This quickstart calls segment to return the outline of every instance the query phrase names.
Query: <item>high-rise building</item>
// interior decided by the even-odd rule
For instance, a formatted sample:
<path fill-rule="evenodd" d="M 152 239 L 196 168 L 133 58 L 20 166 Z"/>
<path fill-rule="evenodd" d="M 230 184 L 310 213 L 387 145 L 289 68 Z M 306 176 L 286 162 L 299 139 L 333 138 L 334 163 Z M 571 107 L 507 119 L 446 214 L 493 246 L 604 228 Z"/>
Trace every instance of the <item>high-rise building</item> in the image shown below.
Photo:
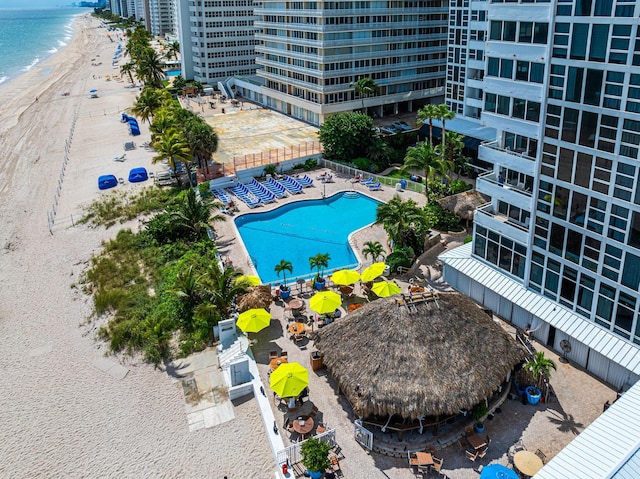
<path fill-rule="evenodd" d="M 241 89 L 244 95 L 257 100 L 274 109 L 315 124 L 321 123 L 326 116 L 336 112 L 360 110 L 363 103 L 349 84 L 363 77 L 372 78 L 380 88 L 379 94 L 365 98 L 365 105 L 371 114 L 380 116 L 405 111 L 415 111 L 423 104 L 432 101 L 441 101 L 444 93 L 444 79 L 447 33 L 447 4 L 442 0 L 324 1 L 283 2 L 274 0 L 261 0 L 255 2 L 256 26 L 259 30 L 256 37 L 257 62 L 262 68 L 257 71 L 263 85 L 245 83 Z"/>
<path fill-rule="evenodd" d="M 177 0 L 149 0 L 149 12 L 151 29 L 151 33 L 156 36 L 173 35 L 178 35 Z"/>
<path fill-rule="evenodd" d="M 522 0 L 518 3 L 495 0 L 488 2 L 467 2 L 471 10 L 486 11 L 487 28 L 482 84 L 470 84 L 474 64 L 467 67 L 465 76 L 454 77 L 456 66 L 462 76 L 462 48 L 458 57 L 454 47 L 452 62 L 454 80 L 446 101 L 459 112 L 473 118 L 480 109 L 482 124 L 496 129 L 495 140 L 480 145 L 478 158 L 494 166 L 477 180 L 477 189 L 491 197 L 491 202 L 476 211 L 472 243 L 443 254 L 445 281 L 520 327 L 529 330 L 536 338 L 615 386 L 635 382 L 640 376 L 640 161 L 640 59 L 639 2 L 624 0 Z M 464 21 L 464 7 L 452 9 L 451 22 Z M 483 105 L 468 101 L 479 90 L 483 92 Z M 468 38 L 467 61 L 469 64 L 472 38 Z M 467 27 L 471 36 L 473 21 Z"/>
<path fill-rule="evenodd" d="M 182 66 L 183 76 L 188 79 L 194 79 L 203 83 L 213 85 L 237 75 L 254 75 L 256 70 L 255 35 L 253 4 L 253 0 L 178 0 L 178 12 L 180 28 L 180 39 L 182 54 Z"/>

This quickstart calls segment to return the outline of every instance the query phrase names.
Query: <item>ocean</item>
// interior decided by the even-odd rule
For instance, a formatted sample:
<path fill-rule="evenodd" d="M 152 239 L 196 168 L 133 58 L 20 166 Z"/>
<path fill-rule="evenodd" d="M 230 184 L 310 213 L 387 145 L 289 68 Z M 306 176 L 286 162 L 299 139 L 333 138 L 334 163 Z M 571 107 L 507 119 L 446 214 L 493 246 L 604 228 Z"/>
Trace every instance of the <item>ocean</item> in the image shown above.
<path fill-rule="evenodd" d="M 49 9 L 0 9 L 0 84 L 16 78 L 52 55 L 65 46 L 72 37 L 74 17 L 92 10 L 87 8 L 53 8 Z"/>

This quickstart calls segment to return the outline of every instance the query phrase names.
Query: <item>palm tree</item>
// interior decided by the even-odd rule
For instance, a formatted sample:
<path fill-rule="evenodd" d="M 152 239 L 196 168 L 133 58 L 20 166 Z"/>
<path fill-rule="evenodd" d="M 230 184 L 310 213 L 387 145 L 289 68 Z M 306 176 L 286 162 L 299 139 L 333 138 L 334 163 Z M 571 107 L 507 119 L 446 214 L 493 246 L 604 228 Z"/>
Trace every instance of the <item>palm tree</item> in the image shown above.
<path fill-rule="evenodd" d="M 446 105 L 447 104 L 442 104 L 437 106 L 439 114 L 438 117 L 442 122 L 442 146 L 443 154 L 446 149 L 445 145 L 446 135 L 446 120 L 452 120 L 455 116 L 455 112 L 450 111 Z"/>
<path fill-rule="evenodd" d="M 186 166 L 192 162 L 192 158 L 189 147 L 182 134 L 174 129 L 169 129 L 156 141 L 152 145 L 158 154 L 152 158 L 152 164 L 167 159 L 170 167 L 175 175 L 176 169 L 176 161 L 183 162 Z"/>
<path fill-rule="evenodd" d="M 182 110 L 189 113 L 189 119 L 183 123 L 183 128 L 186 140 L 189 145 L 193 157 L 197 159 L 198 164 L 201 168 L 203 163 L 208 172 L 208 164 L 213 154 L 217 149 L 219 140 L 217 134 L 212 127 L 199 117 L 188 110 Z"/>
<path fill-rule="evenodd" d="M 377 262 L 379 257 L 382 256 L 385 250 L 382 244 L 378 241 L 369 241 L 364 243 L 364 247 L 362 252 L 366 259 L 366 257 L 370 256 L 373 262 Z"/>
<path fill-rule="evenodd" d="M 170 94 L 165 90 L 160 90 L 148 87 L 145 87 L 137 98 L 134 106 L 129 109 L 129 112 L 145 121 L 151 123 L 155 114 L 163 105 L 166 101 L 170 99 Z"/>
<path fill-rule="evenodd" d="M 557 368 L 556 363 L 551 359 L 545 357 L 544 352 L 538 351 L 533 359 L 526 363 L 525 370 L 531 373 L 539 388 L 541 387 L 544 378 L 550 379 L 551 374 L 551 370 L 556 370 Z"/>
<path fill-rule="evenodd" d="M 465 158 L 462 154 L 462 150 L 464 147 L 463 139 L 464 135 L 452 131 L 450 131 L 445 133 L 445 140 L 446 148 L 444 154 L 445 158 L 451 166 L 452 168 L 457 169 L 458 164 L 456 160 L 460 157 Z M 459 172 L 458 175 L 459 178 Z"/>
<path fill-rule="evenodd" d="M 246 293 L 249 287 L 247 282 L 239 281 L 238 283 L 237 279 L 242 273 L 241 271 L 232 267 L 226 267 L 221 271 L 217 264 L 212 264 L 207 269 L 205 273 L 199 278 L 199 282 L 204 292 L 204 296 L 210 305 L 215 307 L 220 317 L 224 318 L 229 317 L 232 311 L 232 307 L 236 297 Z M 204 313 L 207 308 L 202 307 L 199 312 Z"/>
<path fill-rule="evenodd" d="M 329 253 L 322 254 L 321 253 L 309 258 L 309 262 L 311 270 L 317 269 L 317 273 L 315 277 L 316 281 L 321 280 L 323 276 L 323 269 L 328 267 L 329 262 L 331 258 Z"/>
<path fill-rule="evenodd" d="M 135 69 L 135 64 L 131 62 L 129 62 L 120 66 L 120 71 L 121 75 L 128 75 L 130 80 L 130 83 L 134 83 L 134 80 L 132 74 Z"/>
<path fill-rule="evenodd" d="M 283 275 L 283 283 L 281 289 L 287 291 L 286 276 L 286 272 L 292 274 L 293 268 L 292 264 L 289 260 L 281 259 L 279 263 L 273 268 L 279 277 L 281 272 Z"/>
<path fill-rule="evenodd" d="M 412 230 L 423 229 L 426 225 L 427 220 L 424 213 L 413 200 L 403 201 L 397 194 L 387 203 L 378 205 L 376 213 L 376 219 L 375 224 L 381 224 L 391 240 L 398 246 L 404 246 L 403 238 L 407 236 L 408 230 Z"/>
<path fill-rule="evenodd" d="M 141 51 L 140 57 L 136 59 L 136 66 L 137 64 L 136 75 L 147 85 L 148 85 L 160 88 L 162 85 L 162 81 L 165 77 L 161 61 L 157 53 L 154 49 L 149 47 Z"/>
<path fill-rule="evenodd" d="M 198 281 L 198 277 L 194 270 L 194 266 L 190 265 L 187 269 L 182 270 L 177 273 L 175 286 L 173 289 L 167 290 L 167 292 L 175 295 L 181 299 L 186 305 L 190 312 L 198 305 L 201 300 L 200 289 Z"/>
<path fill-rule="evenodd" d="M 425 194 L 429 202 L 429 180 L 438 176 L 445 177 L 447 173 L 451 168 L 447 160 L 443 159 L 438 153 L 437 149 L 433 147 L 429 142 L 424 141 L 418 143 L 414 146 L 408 148 L 404 161 L 404 165 L 400 170 L 406 174 L 410 169 L 416 169 L 424 171 L 425 183 Z"/>
<path fill-rule="evenodd" d="M 178 208 L 170 213 L 172 220 L 177 227 L 187 230 L 193 233 L 196 238 L 201 238 L 203 232 L 209 225 L 210 221 L 224 221 L 225 217 L 220 214 L 211 217 L 211 208 L 219 208 L 222 206 L 219 202 L 207 203 L 198 200 L 194 189 L 189 189 L 183 202 L 179 204 Z"/>
<path fill-rule="evenodd" d="M 180 43 L 177 41 L 176 41 L 169 43 L 167 46 L 167 50 L 165 54 L 165 57 L 167 60 L 176 59 L 178 58 L 178 54 L 180 54 Z"/>
<path fill-rule="evenodd" d="M 379 87 L 373 79 L 368 77 L 363 77 L 355 82 L 351 82 L 349 85 L 361 99 L 362 103 L 362 113 L 366 113 L 364 102 L 365 97 L 379 92 Z"/>
<path fill-rule="evenodd" d="M 429 123 L 429 136 L 430 144 L 434 145 L 433 144 L 433 119 L 439 119 L 440 117 L 439 106 L 432 104 L 428 104 L 421 108 L 418 112 L 417 117 L 417 121 L 420 127 L 427 119 Z"/>

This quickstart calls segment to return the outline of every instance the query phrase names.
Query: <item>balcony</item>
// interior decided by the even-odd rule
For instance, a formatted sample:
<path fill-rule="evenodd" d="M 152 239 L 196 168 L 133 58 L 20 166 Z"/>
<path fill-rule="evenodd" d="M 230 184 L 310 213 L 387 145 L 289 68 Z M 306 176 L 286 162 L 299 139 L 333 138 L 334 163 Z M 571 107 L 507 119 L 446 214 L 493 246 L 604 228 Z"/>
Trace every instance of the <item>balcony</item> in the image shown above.
<path fill-rule="evenodd" d="M 532 193 L 526 190 L 524 184 L 510 184 L 505 182 L 501 186 L 498 182 L 494 172 L 490 172 L 479 176 L 476 182 L 476 187 L 479 192 L 487 195 L 493 198 L 513 205 L 528 211 L 532 211 Z"/>
<path fill-rule="evenodd" d="M 514 150 L 499 146 L 497 141 L 482 143 L 479 147 L 478 157 L 484 161 L 504 166 L 510 169 L 516 170 L 534 177 L 536 173 L 536 167 L 535 158 L 528 156 L 526 152 L 520 149 Z"/>
<path fill-rule="evenodd" d="M 491 203 L 488 203 L 477 208 L 474 217 L 474 223 L 495 232 L 508 237 L 524 245 L 528 244 L 529 231 L 528 226 L 513 220 L 507 216 L 495 212 Z"/>

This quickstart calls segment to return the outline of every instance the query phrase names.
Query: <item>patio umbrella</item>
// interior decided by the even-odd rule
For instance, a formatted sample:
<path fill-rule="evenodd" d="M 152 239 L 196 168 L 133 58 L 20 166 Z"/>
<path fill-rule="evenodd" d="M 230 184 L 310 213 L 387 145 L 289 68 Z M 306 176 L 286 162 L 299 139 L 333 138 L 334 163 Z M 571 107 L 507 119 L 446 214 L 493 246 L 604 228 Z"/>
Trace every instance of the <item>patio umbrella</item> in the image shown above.
<path fill-rule="evenodd" d="M 296 397 L 309 385 L 308 374 L 308 370 L 296 362 L 282 364 L 274 371 L 270 374 L 270 387 L 279 397 Z"/>
<path fill-rule="evenodd" d="M 374 283 L 372 289 L 374 293 L 378 296 L 382 298 L 394 295 L 400 293 L 401 291 L 400 287 L 396 284 L 392 282 L 384 281 Z"/>
<path fill-rule="evenodd" d="M 500 464 L 491 464 L 484 467 L 480 475 L 480 479 L 518 479 L 518 475 L 515 471 L 504 466 Z"/>
<path fill-rule="evenodd" d="M 309 302 L 310 308 L 320 314 L 330 313 L 336 310 L 342 303 L 340 295 L 331 291 L 322 291 L 317 293 L 311 298 Z"/>
<path fill-rule="evenodd" d="M 334 273 L 331 277 L 331 279 L 335 284 L 340 285 L 348 285 L 352 284 L 356 282 L 360 279 L 360 275 L 357 271 L 353 270 L 339 270 Z"/>
<path fill-rule="evenodd" d="M 235 324 L 244 332 L 247 333 L 251 332 L 253 333 L 258 332 L 269 326 L 271 318 L 271 314 L 264 309 L 250 309 L 240 314 Z"/>
<path fill-rule="evenodd" d="M 244 282 L 248 284 L 250 286 L 256 286 L 261 284 L 261 280 L 258 276 L 252 275 L 242 275 L 237 278 L 235 282 L 237 283 Z"/>
<path fill-rule="evenodd" d="M 381 275 L 384 271 L 386 267 L 386 264 L 382 262 L 374 263 L 365 269 L 361 275 L 361 280 L 364 282 L 368 282 L 373 280 Z"/>

